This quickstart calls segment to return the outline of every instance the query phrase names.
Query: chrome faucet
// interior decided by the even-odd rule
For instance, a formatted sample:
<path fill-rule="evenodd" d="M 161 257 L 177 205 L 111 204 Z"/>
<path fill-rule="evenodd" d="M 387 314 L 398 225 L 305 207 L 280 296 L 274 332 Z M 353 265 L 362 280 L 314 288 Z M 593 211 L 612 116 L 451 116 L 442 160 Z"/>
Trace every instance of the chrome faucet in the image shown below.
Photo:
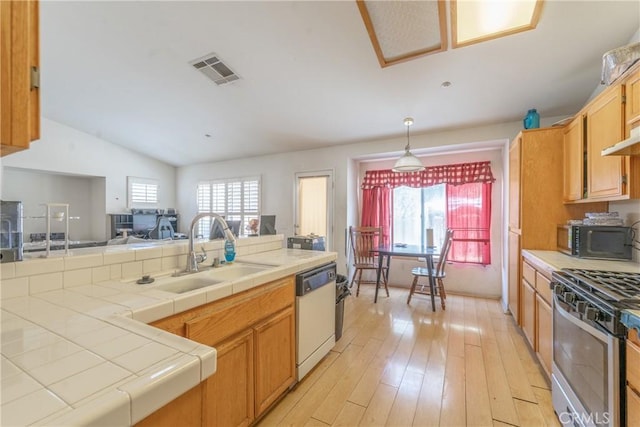
<path fill-rule="evenodd" d="M 194 250 L 194 241 L 195 227 L 200 219 L 207 217 L 211 217 L 214 221 L 212 222 L 211 227 L 214 225 L 216 220 L 221 222 L 221 223 L 225 237 L 225 239 L 230 240 L 235 243 L 236 239 L 229 227 L 224 218 L 217 214 L 212 212 L 204 212 L 196 215 L 193 219 L 190 226 L 187 263 L 184 273 L 193 273 L 198 272 L 198 263 L 204 261 L 206 258 L 206 253 L 204 256 L 196 254 Z"/>

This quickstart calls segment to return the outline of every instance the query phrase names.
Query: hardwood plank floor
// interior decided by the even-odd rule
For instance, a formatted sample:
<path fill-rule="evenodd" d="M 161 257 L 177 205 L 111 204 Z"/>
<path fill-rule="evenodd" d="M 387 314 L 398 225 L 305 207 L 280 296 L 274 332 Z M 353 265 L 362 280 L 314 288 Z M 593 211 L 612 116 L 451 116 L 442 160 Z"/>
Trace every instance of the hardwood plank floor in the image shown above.
<path fill-rule="evenodd" d="M 346 299 L 343 335 L 329 355 L 290 392 L 259 422 L 259 426 L 444 426 L 559 426 L 552 407 L 549 386 L 539 364 L 510 315 L 503 313 L 499 301 L 447 294 L 447 310 L 442 311 L 438 301 L 436 313 L 432 312 L 429 296 L 414 295 L 410 305 L 406 304 L 408 289 L 390 288 L 390 298 L 380 293 L 377 304 L 373 304 L 373 286 L 362 285 L 359 297 L 352 296 Z"/>

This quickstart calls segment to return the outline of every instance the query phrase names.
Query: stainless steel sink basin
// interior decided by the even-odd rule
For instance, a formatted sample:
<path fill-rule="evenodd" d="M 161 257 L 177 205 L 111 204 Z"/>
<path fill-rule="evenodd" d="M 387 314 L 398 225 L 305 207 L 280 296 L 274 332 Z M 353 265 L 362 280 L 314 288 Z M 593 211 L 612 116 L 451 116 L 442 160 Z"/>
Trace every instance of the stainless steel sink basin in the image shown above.
<path fill-rule="evenodd" d="M 203 275 L 193 275 L 191 276 L 186 276 L 173 279 L 168 283 L 160 284 L 154 287 L 154 289 L 160 290 L 168 292 L 181 294 L 187 292 L 199 289 L 216 284 L 221 282 L 221 280 L 216 279 Z"/>
<path fill-rule="evenodd" d="M 234 280 L 242 278 L 249 275 L 265 271 L 274 267 L 273 265 L 234 262 L 233 264 L 227 265 L 217 268 L 210 269 L 205 273 L 207 277 L 217 280 L 222 281 Z"/>

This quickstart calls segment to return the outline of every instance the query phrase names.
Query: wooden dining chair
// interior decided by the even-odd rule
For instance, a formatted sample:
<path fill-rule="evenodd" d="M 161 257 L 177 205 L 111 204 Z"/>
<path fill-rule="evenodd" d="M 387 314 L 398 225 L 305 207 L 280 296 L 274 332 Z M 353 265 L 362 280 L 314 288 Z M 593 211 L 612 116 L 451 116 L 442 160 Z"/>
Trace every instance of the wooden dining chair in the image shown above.
<path fill-rule="evenodd" d="M 349 287 L 353 286 L 354 282 L 357 282 L 356 296 L 359 296 L 360 283 L 371 283 L 376 284 L 376 280 L 362 280 L 362 273 L 366 270 L 377 272 L 378 264 L 378 256 L 372 250 L 382 243 L 382 229 L 379 227 L 357 227 L 349 226 L 349 233 L 350 243 L 352 251 L 354 272 Z M 384 285 L 387 296 L 389 296 L 388 285 L 388 267 L 383 265 L 380 280 Z"/>
<path fill-rule="evenodd" d="M 437 289 L 434 289 L 435 293 L 440 296 L 442 310 L 445 310 L 445 306 L 446 294 L 443 280 L 446 276 L 445 271 L 446 262 L 451 246 L 453 234 L 453 230 L 447 229 L 438 262 L 432 273 L 437 285 Z M 414 276 L 407 301 L 409 305 L 413 294 L 431 295 L 430 282 L 418 286 L 419 277 L 425 277 L 428 279 L 430 275 L 429 269 L 425 267 L 417 267 L 412 269 L 412 275 Z"/>

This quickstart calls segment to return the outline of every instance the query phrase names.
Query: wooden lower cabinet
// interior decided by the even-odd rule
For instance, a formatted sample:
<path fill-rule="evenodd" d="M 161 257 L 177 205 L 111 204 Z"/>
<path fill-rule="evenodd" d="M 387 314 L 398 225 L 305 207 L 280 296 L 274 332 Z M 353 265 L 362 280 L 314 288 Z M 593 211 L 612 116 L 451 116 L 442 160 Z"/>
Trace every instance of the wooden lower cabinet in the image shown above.
<path fill-rule="evenodd" d="M 626 413 L 628 426 L 640 426 L 640 339 L 637 329 L 629 329 L 628 338 L 626 342 L 626 375 L 627 385 L 626 389 L 627 399 L 627 408 Z"/>
<path fill-rule="evenodd" d="M 247 426 L 252 424 L 274 404 L 295 382 L 295 286 L 294 277 L 290 276 L 173 316 L 152 324 L 157 327 L 180 334 L 190 339 L 217 348 L 217 368 L 215 373 L 204 382 L 201 410 L 203 426 Z"/>
<path fill-rule="evenodd" d="M 532 348 L 535 348 L 535 307 L 536 295 L 535 290 L 523 277 L 521 288 L 522 292 L 521 296 L 522 300 L 521 311 L 521 326 L 524 333 Z"/>
<path fill-rule="evenodd" d="M 521 257 L 520 236 L 517 232 L 509 231 L 508 236 L 508 303 L 509 309 L 516 323 L 521 325 L 520 316 L 520 261 Z"/>
<path fill-rule="evenodd" d="M 289 307 L 254 327 L 254 335 L 256 352 L 255 357 L 255 402 L 256 416 L 263 414 L 295 381 L 295 313 L 293 308 Z"/>
<path fill-rule="evenodd" d="M 550 287 L 550 272 L 523 259 L 522 265 L 521 292 L 521 327 L 531 347 L 536 354 L 543 368 L 549 379 L 551 374 L 552 356 L 552 320 L 551 301 L 552 293 Z"/>
<path fill-rule="evenodd" d="M 536 294 L 536 308 L 537 330 L 536 334 L 537 354 L 540 361 L 548 376 L 550 377 L 551 373 L 553 344 L 552 339 L 552 314 L 551 305 L 542 298 L 540 294 Z"/>
<path fill-rule="evenodd" d="M 206 403 L 203 408 L 204 426 L 248 426 L 255 417 L 254 406 L 254 386 L 253 377 L 254 361 L 253 331 L 250 329 L 216 345 L 217 355 L 217 372 L 207 380 L 205 395 Z M 224 400 L 215 396 L 225 396 Z"/>
<path fill-rule="evenodd" d="M 193 388 L 136 424 L 137 427 L 173 427 L 178 426 L 185 427 L 198 426 L 202 425 L 202 409 L 203 389 L 206 382 Z"/>

